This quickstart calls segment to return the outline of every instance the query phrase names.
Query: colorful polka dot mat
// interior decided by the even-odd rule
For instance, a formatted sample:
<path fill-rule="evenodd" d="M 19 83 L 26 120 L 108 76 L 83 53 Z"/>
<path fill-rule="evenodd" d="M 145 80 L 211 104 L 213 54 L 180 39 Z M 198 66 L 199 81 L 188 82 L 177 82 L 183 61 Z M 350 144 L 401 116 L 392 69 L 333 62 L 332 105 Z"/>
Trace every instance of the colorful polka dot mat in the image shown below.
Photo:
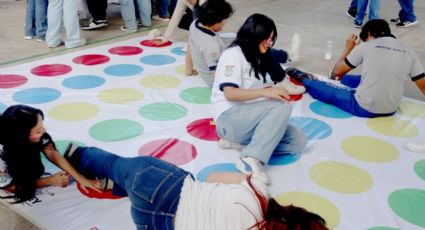
<path fill-rule="evenodd" d="M 240 155 L 238 151 L 220 149 L 217 144 L 218 138 L 211 118 L 210 103 L 211 91 L 201 79 L 184 75 L 184 43 L 174 42 L 162 47 L 152 47 L 145 37 L 88 49 L 6 68 L 0 69 L 0 113 L 9 105 L 21 103 L 40 108 L 45 112 L 45 125 L 62 153 L 70 141 L 82 146 L 96 146 L 123 156 L 150 155 L 170 162 L 189 170 L 200 180 L 204 180 L 211 172 L 236 171 L 234 164 Z M 403 147 L 404 141 L 425 139 L 425 103 L 405 98 L 394 116 L 374 119 L 357 118 L 332 106 L 312 99 L 307 93 L 291 102 L 293 111 L 290 123 L 304 131 L 309 139 L 308 145 L 302 153 L 294 155 L 273 156 L 265 168 L 272 179 L 270 189 L 272 196 L 285 205 L 293 204 L 317 213 L 324 217 L 331 229 L 366 229 L 370 230 L 399 229 L 425 229 L 425 155 L 406 151 Z M 67 188 L 49 187 L 38 190 L 36 200 L 9 206 L 43 229 L 135 229 L 130 213 L 130 204 L 127 198 L 116 197 L 107 192 L 100 194 L 94 192 L 84 195 L 77 183 L 73 182 Z M 53 173 L 59 170 L 43 158 L 47 171 Z"/>

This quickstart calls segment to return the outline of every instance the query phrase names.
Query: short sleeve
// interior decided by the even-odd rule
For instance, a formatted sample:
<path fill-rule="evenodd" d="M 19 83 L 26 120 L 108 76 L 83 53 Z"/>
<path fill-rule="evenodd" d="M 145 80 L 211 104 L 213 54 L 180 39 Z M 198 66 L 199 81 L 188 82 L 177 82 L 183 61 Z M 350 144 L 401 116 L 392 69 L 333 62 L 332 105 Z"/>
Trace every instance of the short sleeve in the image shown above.
<path fill-rule="evenodd" d="M 54 144 L 52 145 L 55 146 L 53 141 L 51 137 L 48 133 L 44 133 L 42 137 L 41 138 L 40 143 L 43 148 L 50 144 L 50 143 Z"/>
<path fill-rule="evenodd" d="M 417 55 L 413 51 L 412 55 L 413 63 L 412 67 L 410 71 L 410 78 L 413 80 L 411 81 L 415 81 L 425 77 L 425 75 L 423 67 Z"/>
<path fill-rule="evenodd" d="M 242 77 L 242 61 L 239 59 L 241 58 L 236 51 L 236 47 L 227 49 L 223 52 L 219 60 L 216 71 L 215 76 L 215 80 L 221 91 L 222 91 L 225 86 L 233 86 L 237 88 L 241 85 Z"/>
<path fill-rule="evenodd" d="M 346 56 L 345 63 L 351 68 L 355 68 L 361 64 L 363 60 L 363 51 L 366 44 L 367 43 L 362 43 L 355 47 L 354 47 L 347 57 Z"/>

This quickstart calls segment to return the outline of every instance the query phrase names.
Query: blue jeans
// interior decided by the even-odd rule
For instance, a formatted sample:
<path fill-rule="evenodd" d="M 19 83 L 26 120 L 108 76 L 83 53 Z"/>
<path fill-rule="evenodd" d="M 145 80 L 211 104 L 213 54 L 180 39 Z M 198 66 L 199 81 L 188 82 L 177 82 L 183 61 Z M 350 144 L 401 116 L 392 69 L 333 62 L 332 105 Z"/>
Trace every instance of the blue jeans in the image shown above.
<path fill-rule="evenodd" d="M 357 11 L 358 0 L 352 0 L 349 7 L 349 10 L 356 9 Z"/>
<path fill-rule="evenodd" d="M 307 145 L 307 139 L 306 135 L 296 128 L 288 123 L 292 109 L 290 105 L 276 100 L 263 100 L 234 106 L 223 113 L 219 116 L 216 122 L 216 126 L 219 136 L 232 142 L 248 145 L 242 150 L 241 157 L 252 157 L 264 163 L 268 162 L 272 154 L 286 154 L 299 153 Z"/>
<path fill-rule="evenodd" d="M 94 147 L 79 147 L 68 160 L 80 173 L 88 178 L 109 178 L 114 182 L 113 195 L 127 195 L 131 203 L 131 214 L 134 222 L 138 229 L 173 229 L 173 221 L 180 198 L 180 193 L 185 177 L 191 174 L 176 166 L 162 160 L 147 156 L 128 158 L 121 157 Z"/>
<path fill-rule="evenodd" d="M 149 27 L 152 25 L 151 20 L 151 11 L 152 13 L 151 4 L 151 0 L 120 0 L 121 8 L 121 14 L 126 28 L 132 30 L 138 29 L 137 28 L 136 15 L 135 10 L 135 6 L 134 1 L 138 2 L 137 3 L 137 8 L 140 18 L 142 21 L 143 26 Z"/>
<path fill-rule="evenodd" d="M 331 104 L 343 110 L 356 116 L 369 118 L 372 117 L 389 116 L 395 113 L 384 114 L 380 114 L 372 113 L 362 108 L 357 102 L 355 98 L 355 89 L 359 85 L 361 76 L 359 75 L 347 75 L 349 74 L 343 76 L 341 83 L 350 87 L 340 87 L 333 84 L 322 81 L 316 80 L 312 80 L 305 78 L 302 82 L 305 87 L 307 91 L 312 97 L 325 103 Z"/>
<path fill-rule="evenodd" d="M 159 0 L 159 16 L 163 18 L 168 17 L 170 16 L 169 12 L 169 8 L 170 2 L 169 0 Z"/>
<path fill-rule="evenodd" d="M 368 19 L 370 20 L 379 18 L 380 2 L 380 0 L 358 0 L 357 9 L 357 13 L 355 21 L 358 24 L 363 24 L 363 21 L 368 4 L 369 2 L 369 17 Z"/>
<path fill-rule="evenodd" d="M 271 60 L 267 68 L 269 74 L 274 82 L 281 82 L 284 78 L 286 75 L 281 65 L 281 63 L 283 64 L 287 62 L 288 60 L 288 54 L 286 51 L 279 49 L 270 48 L 267 52 L 270 56 Z"/>
<path fill-rule="evenodd" d="M 25 26 L 24 28 L 25 36 L 28 36 L 37 37 L 38 39 L 45 40 L 46 30 L 47 32 L 47 13 L 48 1 L 46 0 L 27 0 L 26 12 L 25 21 Z"/>
<path fill-rule="evenodd" d="M 416 21 L 416 17 L 414 13 L 414 8 L 413 3 L 414 5 L 414 0 L 398 0 L 401 9 L 399 12 L 399 17 L 401 21 L 408 21 L 412 22 Z"/>

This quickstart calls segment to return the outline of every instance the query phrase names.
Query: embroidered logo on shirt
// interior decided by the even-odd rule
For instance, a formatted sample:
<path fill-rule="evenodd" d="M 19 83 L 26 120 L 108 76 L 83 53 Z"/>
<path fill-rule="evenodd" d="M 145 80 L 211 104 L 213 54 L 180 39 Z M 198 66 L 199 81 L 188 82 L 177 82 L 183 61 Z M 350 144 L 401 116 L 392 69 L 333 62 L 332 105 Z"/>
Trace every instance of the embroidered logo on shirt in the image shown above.
<path fill-rule="evenodd" d="M 226 77 L 230 77 L 233 73 L 233 71 L 234 65 L 228 65 L 230 66 L 225 66 L 225 75 Z"/>

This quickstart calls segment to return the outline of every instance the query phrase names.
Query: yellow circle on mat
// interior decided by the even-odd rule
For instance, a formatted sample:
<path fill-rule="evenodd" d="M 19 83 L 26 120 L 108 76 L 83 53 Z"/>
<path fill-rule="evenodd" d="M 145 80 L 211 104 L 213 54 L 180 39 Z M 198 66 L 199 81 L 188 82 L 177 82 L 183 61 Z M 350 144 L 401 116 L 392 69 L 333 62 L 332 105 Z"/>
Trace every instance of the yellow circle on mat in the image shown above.
<path fill-rule="evenodd" d="M 99 111 L 99 108 L 95 105 L 94 105 L 87 103 L 79 103 L 75 102 L 77 103 L 71 103 L 63 104 L 56 106 L 53 108 L 48 112 L 48 116 L 52 118 L 52 119 L 64 121 L 80 121 L 89 119 L 97 115 Z"/>
<path fill-rule="evenodd" d="M 340 220 L 340 214 L 338 210 L 335 205 L 328 200 L 320 196 L 310 193 L 299 191 L 295 191 L 291 192 L 286 192 L 278 195 L 274 197 L 279 204 L 284 205 L 292 205 L 296 206 L 301 207 L 309 211 L 317 214 L 324 218 L 326 222 L 329 229 L 333 229 L 339 224 Z"/>
<path fill-rule="evenodd" d="M 390 143 L 386 142 L 386 141 L 371 137 L 365 136 L 353 136 L 344 140 L 341 144 L 342 149 L 348 154 L 353 157 L 359 160 L 367 162 L 387 162 L 395 160 L 398 156 L 398 152 L 397 148 Z"/>
<path fill-rule="evenodd" d="M 409 122 L 395 117 L 381 117 L 379 118 L 372 118 L 367 120 L 367 125 L 373 130 L 379 133 L 390 136 L 401 137 L 409 137 L 418 135 L 418 128 Z"/>
<path fill-rule="evenodd" d="M 173 76 L 167 75 L 152 75 L 154 76 L 149 76 L 145 77 L 138 82 L 143 86 L 148 88 L 159 89 L 172 88 L 178 86 L 181 82 L 179 79 Z"/>
<path fill-rule="evenodd" d="M 180 74 L 184 74 L 185 72 L 185 65 L 181 65 L 175 68 L 176 72 Z"/>
<path fill-rule="evenodd" d="M 406 101 L 402 101 L 398 108 L 398 112 L 402 114 L 403 115 L 412 117 L 425 118 L 425 105 L 413 101 L 409 101 L 405 100 Z"/>
<path fill-rule="evenodd" d="M 322 187 L 335 192 L 352 194 L 359 193 L 366 191 L 373 185 L 373 181 L 370 175 L 365 171 L 355 166 L 350 164 L 332 161 L 325 161 L 327 162 L 322 162 L 315 165 L 310 168 L 309 173 L 312 180 L 317 184 Z"/>
<path fill-rule="evenodd" d="M 99 93 L 98 98 L 102 101 L 113 104 L 122 104 L 130 102 L 137 101 L 141 100 L 143 97 L 143 93 L 137 90 L 129 88 L 115 88 L 117 89 L 112 89 L 103 91 Z"/>

